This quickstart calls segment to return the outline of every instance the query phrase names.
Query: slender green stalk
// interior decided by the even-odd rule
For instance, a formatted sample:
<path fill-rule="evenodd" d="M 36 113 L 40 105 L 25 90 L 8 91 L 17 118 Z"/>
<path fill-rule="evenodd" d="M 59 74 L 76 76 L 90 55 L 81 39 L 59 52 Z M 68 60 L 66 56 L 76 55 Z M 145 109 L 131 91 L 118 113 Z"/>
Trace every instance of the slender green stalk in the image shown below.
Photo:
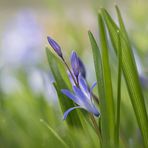
<path fill-rule="evenodd" d="M 77 87 L 78 85 L 70 69 L 64 58 L 62 58 L 62 59 L 64 63 L 71 75 L 73 80 Z"/>
<path fill-rule="evenodd" d="M 49 126 L 49 124 L 42 119 L 39 121 L 44 124 L 56 138 L 58 140 L 59 140 L 64 147 L 67 148 L 69 147 L 59 135 Z"/>
<path fill-rule="evenodd" d="M 116 120 L 115 135 L 115 146 L 118 148 L 119 146 L 119 134 L 120 130 L 119 132 L 120 122 L 120 109 L 121 95 L 121 74 L 122 60 L 122 52 L 120 38 L 120 33 L 118 30 L 118 54 L 117 52 L 118 56 L 118 75 L 117 90 L 117 101 L 116 116 Z"/>
<path fill-rule="evenodd" d="M 95 118 L 94 118 L 93 114 L 90 114 L 90 118 L 94 126 L 96 133 L 98 136 L 100 142 L 100 146 L 102 146 L 102 139 L 100 130 L 97 123 L 96 122 Z"/>

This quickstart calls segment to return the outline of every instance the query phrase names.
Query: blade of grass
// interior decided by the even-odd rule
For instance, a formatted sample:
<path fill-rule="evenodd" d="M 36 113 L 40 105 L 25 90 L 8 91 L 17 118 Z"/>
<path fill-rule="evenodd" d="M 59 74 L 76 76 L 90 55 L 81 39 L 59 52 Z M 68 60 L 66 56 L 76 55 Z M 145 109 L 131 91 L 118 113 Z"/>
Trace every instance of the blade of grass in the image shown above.
<path fill-rule="evenodd" d="M 120 38 L 120 33 L 118 30 L 117 34 L 118 32 L 118 50 L 119 48 L 118 53 L 118 74 L 117 89 L 117 100 L 116 115 L 116 119 L 115 134 L 115 146 L 118 148 L 119 146 L 119 140 L 120 136 L 119 138 L 120 134 L 119 136 L 120 122 L 120 109 L 121 95 L 121 68 L 122 64 L 121 66 L 122 62 L 122 52 Z"/>
<path fill-rule="evenodd" d="M 62 145 L 66 148 L 70 148 L 68 146 L 64 141 L 55 130 L 51 127 L 50 126 L 49 124 L 42 119 L 40 119 L 40 122 L 44 124 L 55 137 L 58 141 L 60 141 Z"/>
<path fill-rule="evenodd" d="M 120 28 L 122 31 L 122 32 L 125 37 L 125 40 L 126 38 L 129 44 L 130 44 L 127 32 L 126 31 L 123 21 L 121 17 L 121 14 L 119 9 L 117 5 L 115 6 L 118 17 L 119 23 L 120 24 Z"/>
<path fill-rule="evenodd" d="M 138 124 L 142 134 L 145 147 L 148 147 L 148 119 L 146 111 L 146 107 L 144 101 L 144 97 L 142 93 L 142 88 L 141 90 L 138 74 L 134 58 L 132 51 L 131 46 L 127 37 L 127 32 L 126 34 L 125 29 L 121 16 L 117 10 L 120 26 L 121 40 L 121 45 L 122 51 L 124 51 L 122 55 L 122 66 L 123 72 L 127 86 L 130 97 L 132 104 L 137 120 Z M 105 9 L 102 9 L 102 16 L 104 17 L 109 33 L 112 43 L 116 52 L 119 50 L 118 47 L 117 42 L 118 44 L 117 34 L 117 30 L 119 29 L 112 19 L 108 13 Z"/>
<path fill-rule="evenodd" d="M 145 146 L 148 147 L 148 117 L 146 111 L 145 103 L 144 101 L 144 97 L 142 93 L 142 90 L 140 86 L 140 82 L 139 80 L 138 73 L 135 60 L 132 51 L 131 54 L 131 59 L 133 62 L 134 67 L 133 65 L 133 67 L 135 71 L 135 81 L 137 81 L 132 84 L 136 87 L 134 91 L 133 89 L 133 93 L 137 91 L 137 95 L 132 94 L 134 99 L 134 97 L 137 97 L 137 99 L 135 103 L 135 108 L 137 112 L 136 114 L 139 119 L 139 122 L 138 120 L 140 127 L 141 125 L 141 130 L 143 135 Z M 122 31 L 124 36 L 125 36 L 126 41 L 127 39 L 127 44 L 129 44 L 129 51 L 131 51 L 132 50 L 130 44 L 130 43 L 127 32 L 126 31 L 120 11 L 118 7 L 116 5 L 116 9 L 117 13 L 120 26 L 121 31 Z M 140 106 L 142 108 L 139 108 Z M 139 107 L 138 106 L 139 103 Z M 139 112 L 140 110 L 140 114 Z"/>
<path fill-rule="evenodd" d="M 98 46 L 92 33 L 89 31 L 88 33 L 92 48 L 94 63 L 96 75 L 98 86 L 98 90 L 100 101 L 99 99 L 100 103 L 101 117 L 101 131 L 102 141 L 103 139 L 102 143 L 102 147 L 104 147 L 104 148 L 109 146 L 108 139 L 109 139 L 109 135 L 108 120 L 109 122 L 108 116 L 106 102 L 105 97 L 104 84 L 103 80 L 104 78 L 103 76 L 102 61 L 100 50 Z"/>
<path fill-rule="evenodd" d="M 102 61 L 103 73 L 104 79 L 105 93 L 106 105 L 108 113 L 109 123 L 108 121 L 109 131 L 109 136 L 110 146 L 113 147 L 114 147 L 114 144 L 115 140 L 114 142 L 115 134 L 114 136 L 115 132 L 114 134 L 115 126 L 115 119 L 114 108 L 113 95 L 112 88 L 111 75 L 109 61 L 108 50 L 108 46 L 106 45 L 108 45 L 107 41 L 105 28 L 103 20 L 101 15 L 99 13 L 98 18 L 99 28 L 100 36 L 100 40 L 102 55 Z"/>
<path fill-rule="evenodd" d="M 58 59 L 47 47 L 46 50 L 48 61 L 50 68 L 55 80 L 54 86 L 57 91 L 59 102 L 63 113 L 68 109 L 74 106 L 74 104 L 72 100 L 71 100 L 63 94 L 61 93 L 61 89 L 68 89 L 68 87 L 60 73 L 60 70 L 58 70 L 63 67 L 62 66 L 60 63 L 61 62 L 60 59 Z M 70 113 L 66 120 L 69 126 L 76 127 L 82 127 L 81 124 L 79 116 L 76 111 Z M 60 68 L 59 68 L 58 64 L 59 62 L 60 67 Z"/>

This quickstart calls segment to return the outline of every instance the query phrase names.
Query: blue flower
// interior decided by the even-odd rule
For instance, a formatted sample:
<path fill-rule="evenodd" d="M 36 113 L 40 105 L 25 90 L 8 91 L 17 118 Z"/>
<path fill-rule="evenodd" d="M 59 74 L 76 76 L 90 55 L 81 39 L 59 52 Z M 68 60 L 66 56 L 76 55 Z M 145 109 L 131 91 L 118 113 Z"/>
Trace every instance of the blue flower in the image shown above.
<path fill-rule="evenodd" d="M 62 53 L 61 48 L 57 42 L 52 39 L 52 38 L 48 36 L 48 38 L 47 36 L 48 42 L 54 50 L 58 55 L 58 57 L 59 55 L 62 59 L 63 57 Z"/>
<path fill-rule="evenodd" d="M 92 91 L 96 84 L 95 82 L 90 89 L 89 89 L 85 80 L 80 74 L 78 77 L 79 85 L 79 87 L 78 87 L 74 85 L 73 88 L 74 94 L 68 90 L 67 89 L 63 89 L 61 90 L 63 94 L 65 94 L 67 96 L 77 104 L 78 106 L 73 107 L 69 109 L 64 113 L 64 117 L 63 119 L 65 120 L 70 112 L 75 109 L 77 108 L 81 108 L 84 109 L 93 114 L 96 116 L 99 116 L 100 114 L 96 107 L 95 106 L 93 102 L 91 96 L 92 98 Z"/>

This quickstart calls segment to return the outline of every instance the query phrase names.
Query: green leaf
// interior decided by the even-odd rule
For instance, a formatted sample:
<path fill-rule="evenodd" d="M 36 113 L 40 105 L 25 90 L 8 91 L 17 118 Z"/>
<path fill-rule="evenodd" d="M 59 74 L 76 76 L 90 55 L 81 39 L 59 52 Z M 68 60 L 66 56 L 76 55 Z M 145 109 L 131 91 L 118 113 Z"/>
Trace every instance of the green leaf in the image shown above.
<path fill-rule="evenodd" d="M 104 78 L 103 76 L 102 61 L 101 54 L 98 46 L 92 33 L 89 31 L 88 33 L 92 48 L 94 62 L 96 75 L 98 86 L 99 99 L 100 103 L 101 119 L 101 132 L 102 138 L 103 142 L 102 140 L 102 145 L 104 148 L 109 146 L 108 140 L 109 138 L 109 129 L 108 125 L 109 121 L 109 118 L 107 110 L 108 110 L 107 107 L 106 102 L 105 95 L 104 80 L 103 82 Z"/>
<path fill-rule="evenodd" d="M 69 147 L 59 135 L 50 125 L 43 120 L 41 118 L 40 122 L 44 124 L 54 136 L 57 140 L 61 142 L 62 145 L 66 148 L 68 148 Z"/>
<path fill-rule="evenodd" d="M 132 104 L 137 120 L 137 121 L 143 137 L 145 147 L 148 147 L 148 119 L 146 111 L 146 107 L 144 102 L 144 98 L 140 84 L 137 70 L 131 46 L 126 32 L 125 29 L 120 13 L 118 8 L 116 6 L 120 27 L 120 29 L 117 26 L 112 19 L 105 9 L 102 9 L 102 16 L 104 17 L 109 33 L 113 46 L 116 52 L 121 49 L 118 49 L 118 36 L 117 32 L 118 28 L 120 31 L 121 37 L 121 48 L 123 52 L 122 53 L 122 66 L 123 72 L 127 86 L 130 97 Z"/>
<path fill-rule="evenodd" d="M 46 50 L 48 61 L 50 68 L 55 80 L 54 86 L 57 92 L 60 105 L 63 113 L 68 109 L 75 106 L 75 105 L 72 100 L 71 101 L 68 97 L 61 93 L 61 89 L 68 89 L 68 87 L 63 78 L 60 72 L 60 68 L 64 68 L 65 67 L 62 67 L 61 63 L 62 61 L 55 56 L 47 47 Z M 66 120 L 69 126 L 77 127 L 81 127 L 81 124 L 79 116 L 76 110 L 72 112 L 68 115 L 68 116 Z M 60 67 L 59 66 L 60 64 Z"/>
<path fill-rule="evenodd" d="M 110 146 L 112 147 L 114 144 L 114 139 L 115 121 L 114 106 L 113 95 L 112 88 L 111 75 L 109 62 L 108 49 L 108 45 L 107 41 L 105 28 L 103 20 L 101 15 L 99 13 L 98 17 L 99 29 L 100 36 L 100 40 L 102 55 L 102 63 L 103 71 L 104 81 L 105 93 L 105 97 L 107 110 L 108 115 L 109 119 L 108 123 L 109 129 L 109 136 Z"/>
<path fill-rule="evenodd" d="M 120 26 L 120 28 L 126 40 L 129 44 L 130 46 L 130 44 L 127 32 L 126 31 L 123 21 L 121 17 L 121 14 L 117 5 L 115 6 L 117 13 L 118 17 Z"/>
<path fill-rule="evenodd" d="M 118 30 L 118 49 L 119 49 L 117 54 L 118 58 L 118 74 L 117 89 L 117 100 L 116 115 L 116 121 L 115 126 L 116 124 L 115 129 L 115 146 L 118 148 L 119 146 L 119 137 L 120 133 L 119 135 L 120 123 L 120 111 L 121 95 L 121 78 L 122 62 L 122 52 L 120 38 L 120 33 Z"/>

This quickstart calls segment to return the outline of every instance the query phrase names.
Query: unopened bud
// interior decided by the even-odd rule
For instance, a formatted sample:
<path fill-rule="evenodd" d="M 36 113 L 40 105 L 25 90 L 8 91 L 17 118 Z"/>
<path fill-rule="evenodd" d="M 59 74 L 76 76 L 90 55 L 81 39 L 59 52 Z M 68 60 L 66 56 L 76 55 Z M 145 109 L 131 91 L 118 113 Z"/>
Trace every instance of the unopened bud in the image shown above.
<path fill-rule="evenodd" d="M 63 57 L 62 53 L 61 48 L 56 41 L 55 41 L 50 37 L 48 35 L 47 40 L 48 38 L 48 42 L 54 50 L 58 55 L 58 57 L 59 55 L 62 59 Z"/>
<path fill-rule="evenodd" d="M 71 55 L 71 65 L 73 72 L 76 77 L 78 77 L 79 73 L 79 62 L 76 52 L 73 51 Z"/>

